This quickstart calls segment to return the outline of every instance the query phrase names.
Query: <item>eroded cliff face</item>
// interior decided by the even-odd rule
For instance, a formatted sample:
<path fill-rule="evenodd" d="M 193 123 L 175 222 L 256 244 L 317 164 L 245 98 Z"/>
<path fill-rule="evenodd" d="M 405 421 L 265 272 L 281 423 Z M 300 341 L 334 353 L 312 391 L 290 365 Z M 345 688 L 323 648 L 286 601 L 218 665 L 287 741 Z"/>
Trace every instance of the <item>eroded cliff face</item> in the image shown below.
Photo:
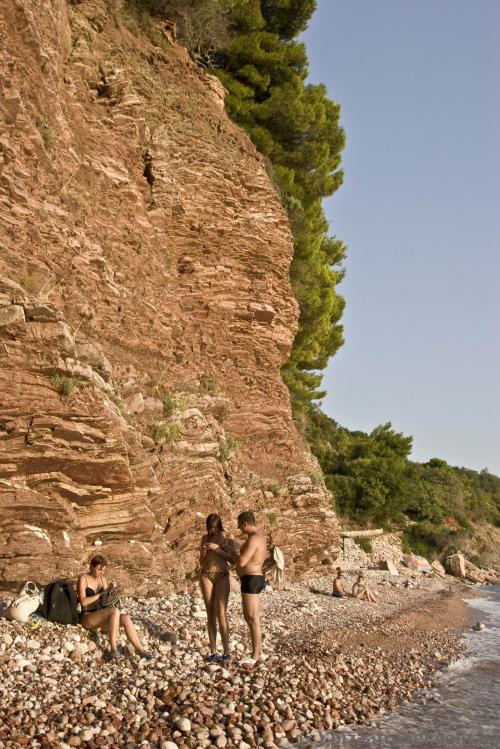
<path fill-rule="evenodd" d="M 46 580 L 79 572 L 93 552 L 102 551 L 111 558 L 121 584 L 144 593 L 184 586 L 194 579 L 199 541 L 207 513 L 218 510 L 231 530 L 241 509 L 254 509 L 270 540 L 284 550 L 288 571 L 301 576 L 338 555 L 338 526 L 315 462 L 293 427 L 288 392 L 279 375 L 296 331 L 297 308 L 287 276 L 293 246 L 288 222 L 255 148 L 225 114 L 220 83 L 193 64 L 185 50 L 174 44 L 159 47 L 125 28 L 120 3 L 18 0 L 2 5 L 0 67 L 0 548 L 0 585 L 9 588 L 26 579 Z"/>

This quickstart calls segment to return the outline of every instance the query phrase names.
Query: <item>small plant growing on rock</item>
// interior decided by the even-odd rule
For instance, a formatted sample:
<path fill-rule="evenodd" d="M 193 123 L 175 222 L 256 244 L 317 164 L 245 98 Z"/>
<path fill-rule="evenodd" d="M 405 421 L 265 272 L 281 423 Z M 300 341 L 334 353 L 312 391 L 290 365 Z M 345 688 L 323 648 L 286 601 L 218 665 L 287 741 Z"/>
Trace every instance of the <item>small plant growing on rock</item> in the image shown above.
<path fill-rule="evenodd" d="M 171 270 L 173 266 L 172 254 L 171 253 L 168 249 L 164 251 L 164 260 L 165 266 L 167 270 Z"/>
<path fill-rule="evenodd" d="M 133 420 L 130 413 L 123 402 L 120 397 L 115 394 L 108 394 L 108 396 L 117 407 L 121 415 L 126 422 L 131 426 L 133 426 Z"/>
<path fill-rule="evenodd" d="M 154 438 L 156 442 L 164 440 L 168 443 L 173 443 L 181 437 L 181 430 L 179 425 L 173 422 L 164 422 L 156 425 L 154 431 Z"/>
<path fill-rule="evenodd" d="M 163 414 L 166 419 L 170 419 L 175 411 L 182 412 L 186 410 L 187 404 L 183 397 L 179 395 L 164 392 L 156 390 L 156 394 L 163 405 Z"/>
<path fill-rule="evenodd" d="M 213 373 L 203 373 L 200 377 L 200 385 L 202 389 L 205 393 L 213 394 L 217 392 L 218 389 L 217 384 L 217 379 Z"/>
<path fill-rule="evenodd" d="M 367 537 L 359 537 L 354 539 L 355 542 L 365 553 L 370 554 L 373 552 L 373 548 L 371 539 Z"/>
<path fill-rule="evenodd" d="M 323 476 L 321 472 L 317 471 L 309 474 L 312 484 L 315 486 L 321 485 L 323 480 Z"/>
<path fill-rule="evenodd" d="M 54 375 L 51 379 L 52 384 L 56 387 L 59 394 L 63 396 L 68 396 L 77 388 L 84 386 L 86 383 L 79 379 L 74 377 L 63 375 Z"/>
<path fill-rule="evenodd" d="M 163 413 L 166 418 L 170 418 L 176 409 L 177 407 L 177 399 L 171 394 L 166 393 L 159 396 L 163 404 Z"/>
<path fill-rule="evenodd" d="M 272 525 L 277 525 L 279 521 L 277 515 L 274 513 L 269 513 L 268 516 L 269 523 Z"/>
<path fill-rule="evenodd" d="M 405 554 L 411 554 L 412 550 L 411 546 L 408 541 L 407 541 L 403 539 L 401 544 L 402 552 Z"/>
<path fill-rule="evenodd" d="M 49 150 L 53 149 L 57 143 L 57 135 L 55 131 L 51 129 L 47 122 L 45 118 L 39 116 L 36 120 L 36 123 L 40 133 L 46 149 Z"/>
<path fill-rule="evenodd" d="M 271 492 L 275 498 L 281 496 L 282 491 L 280 485 L 276 483 L 274 483 L 267 486 L 267 491 Z"/>
<path fill-rule="evenodd" d="M 222 461 L 226 461 L 233 456 L 237 449 L 238 445 L 237 440 L 227 431 L 224 438 L 221 442 L 219 446 L 219 456 Z"/>

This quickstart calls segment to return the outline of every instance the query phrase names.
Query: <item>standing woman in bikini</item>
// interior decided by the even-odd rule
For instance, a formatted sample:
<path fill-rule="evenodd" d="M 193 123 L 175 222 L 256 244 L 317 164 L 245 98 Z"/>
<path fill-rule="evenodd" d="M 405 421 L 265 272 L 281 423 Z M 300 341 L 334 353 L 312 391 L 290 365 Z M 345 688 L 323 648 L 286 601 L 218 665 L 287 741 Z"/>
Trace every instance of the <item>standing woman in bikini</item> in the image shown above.
<path fill-rule="evenodd" d="M 107 565 L 107 560 L 103 555 L 97 554 L 90 561 L 89 572 L 79 576 L 77 586 L 78 597 L 80 602 L 82 611 L 78 622 L 85 628 L 92 629 L 102 628 L 107 630 L 110 644 L 109 659 L 116 659 L 120 657 L 117 647 L 117 640 L 120 626 L 123 628 L 127 637 L 141 658 L 152 659 L 152 655 L 146 652 L 141 643 L 134 625 L 129 615 L 121 612 L 115 607 L 101 608 L 99 602 L 100 596 L 108 586 L 108 581 L 104 575 Z"/>
<path fill-rule="evenodd" d="M 200 584 L 207 613 L 207 626 L 210 649 L 210 653 L 205 660 L 218 661 L 216 642 L 217 638 L 217 624 L 218 624 L 223 646 L 223 661 L 230 660 L 229 641 L 229 631 L 227 619 L 227 608 L 230 590 L 229 577 L 229 563 L 207 547 L 207 543 L 215 543 L 222 547 L 229 553 L 236 548 L 235 542 L 225 538 L 223 525 L 220 516 L 213 512 L 207 517 L 206 522 L 207 533 L 202 537 L 200 551 Z"/>

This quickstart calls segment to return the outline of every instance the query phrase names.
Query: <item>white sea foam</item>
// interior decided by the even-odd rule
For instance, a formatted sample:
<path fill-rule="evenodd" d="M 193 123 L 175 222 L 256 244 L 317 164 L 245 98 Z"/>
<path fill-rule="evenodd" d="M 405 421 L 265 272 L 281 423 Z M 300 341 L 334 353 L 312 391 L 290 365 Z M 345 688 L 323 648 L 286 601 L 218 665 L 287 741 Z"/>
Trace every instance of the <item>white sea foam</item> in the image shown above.
<path fill-rule="evenodd" d="M 445 672 L 441 673 L 443 677 L 446 677 L 448 673 L 464 673 L 475 667 L 479 659 L 476 657 L 468 656 L 460 659 L 450 664 Z"/>

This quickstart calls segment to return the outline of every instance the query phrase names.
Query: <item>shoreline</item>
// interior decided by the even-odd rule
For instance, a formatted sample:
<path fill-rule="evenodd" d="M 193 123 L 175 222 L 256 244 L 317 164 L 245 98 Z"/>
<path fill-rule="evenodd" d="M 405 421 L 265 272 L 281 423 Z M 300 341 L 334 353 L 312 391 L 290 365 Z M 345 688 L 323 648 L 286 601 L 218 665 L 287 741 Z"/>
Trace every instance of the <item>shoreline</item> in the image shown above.
<path fill-rule="evenodd" d="M 376 604 L 350 599 L 336 599 L 309 591 L 310 586 L 327 593 L 332 578 L 320 578 L 261 596 L 266 659 L 250 670 L 233 662 L 224 665 L 204 662 L 202 657 L 207 651 L 204 609 L 198 596 L 172 594 L 159 599 L 125 599 L 125 608 L 139 625 L 147 648 L 156 656 L 152 662 L 141 661 L 123 646 L 124 656 L 116 663 L 107 663 L 85 629 L 42 623 L 37 629 L 0 619 L 0 662 L 5 679 L 0 687 L 0 749 L 26 745 L 37 747 L 156 747 L 163 749 L 209 747 L 245 749 L 258 746 L 271 747 L 320 740 L 321 734 L 352 722 L 368 723 L 404 702 L 414 701 L 432 681 L 432 675 L 463 653 L 458 632 L 471 624 L 470 609 L 462 599 L 478 593 L 451 578 L 422 580 L 416 589 L 406 590 L 384 572 L 371 572 L 366 577 L 381 596 Z M 238 594 L 232 592 L 229 607 L 232 647 L 236 657 L 246 651 L 247 637 Z M 384 579 L 391 581 L 385 588 L 377 585 Z"/>

